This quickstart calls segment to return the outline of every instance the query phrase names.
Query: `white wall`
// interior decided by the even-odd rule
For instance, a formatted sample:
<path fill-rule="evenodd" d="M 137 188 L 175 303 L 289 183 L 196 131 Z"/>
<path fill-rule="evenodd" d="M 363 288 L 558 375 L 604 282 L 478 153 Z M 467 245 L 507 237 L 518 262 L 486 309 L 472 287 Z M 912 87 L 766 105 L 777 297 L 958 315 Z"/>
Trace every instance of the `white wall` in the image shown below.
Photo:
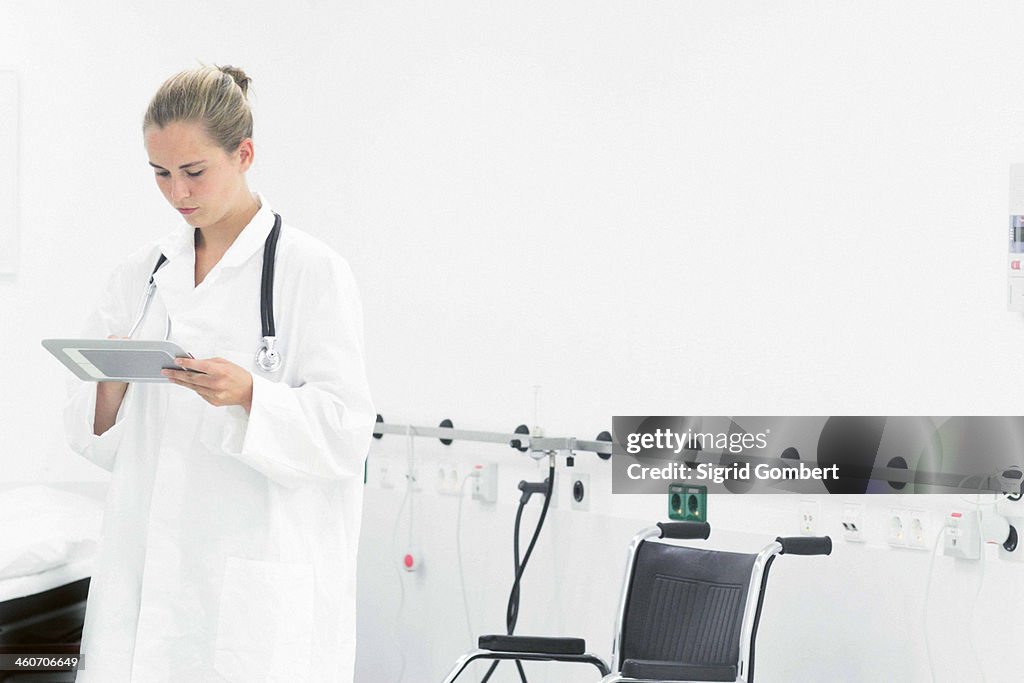
<path fill-rule="evenodd" d="M 99 479 L 99 473 L 69 455 L 59 431 L 64 372 L 38 345 L 41 338 L 74 333 L 106 273 L 133 248 L 157 237 L 175 222 L 149 178 L 138 125 L 146 103 L 162 78 L 197 61 L 240 64 L 255 78 L 257 163 L 252 182 L 294 223 L 325 239 L 351 260 L 363 293 L 370 378 L 380 410 L 391 421 L 433 425 L 446 416 L 467 428 L 505 430 L 534 419 L 534 385 L 542 386 L 539 422 L 552 434 L 591 438 L 616 414 L 933 415 L 1014 414 L 1021 403 L 1024 318 L 1005 312 L 1004 254 L 1009 163 L 1024 160 L 1024 57 L 1016 47 L 1024 8 L 1014 3 L 579 2 L 293 3 L 288 11 L 242 2 L 123 3 L 0 2 L 0 68 L 15 68 L 21 77 L 20 270 L 0 281 L 0 327 L 7 349 L 0 359 L 0 474 L 6 481 Z M 880 539 L 887 500 L 867 500 L 876 531 L 866 546 L 838 544 L 833 558 L 782 558 L 774 570 L 759 647 L 758 680 L 929 680 L 922 616 L 929 561 L 927 553 L 888 549 Z M 623 548 L 633 530 L 663 515 L 663 499 L 611 498 L 600 462 L 580 459 L 596 479 L 593 513 L 554 512 L 524 588 L 521 631 L 579 631 L 605 655 Z M 972 631 L 989 680 L 1018 680 L 1016 665 L 995 656 L 1020 644 L 1021 566 L 1001 561 L 966 566 L 938 557 L 929 617 L 938 680 L 981 680 L 964 635 Z M 435 681 L 468 638 L 451 568 L 456 501 L 427 491 L 413 499 L 427 568 L 407 581 L 398 641 L 407 649 L 406 681 Z M 502 501 L 493 509 L 464 504 L 468 578 L 478 628 L 499 629 L 509 580 L 514 485 L 522 477 L 540 478 L 533 465 L 493 447 L 465 447 L 460 458 L 502 461 Z M 397 581 L 387 553 L 403 494 L 369 482 L 362 559 L 360 680 L 392 680 Z M 798 496 L 713 498 L 714 546 L 752 549 L 778 534 L 795 533 Z M 370 462 L 404 462 L 404 443 L 395 437 L 376 445 Z M 938 520 L 948 501 L 919 497 L 900 505 L 926 506 Z M 823 500 L 827 530 L 838 533 L 838 500 Z M 418 452 L 429 461 L 442 457 L 426 443 Z M 557 680 L 587 680 L 568 669 Z"/>
<path fill-rule="evenodd" d="M 990 546 L 981 562 L 959 562 L 934 551 L 944 517 L 953 507 L 972 511 L 970 503 L 954 495 L 831 496 L 795 495 L 711 496 L 708 508 L 713 529 L 709 547 L 753 553 L 778 535 L 798 535 L 799 500 L 818 501 L 821 512 L 818 531 L 833 536 L 835 549 L 829 558 L 784 556 L 774 564 L 758 639 L 757 681 L 928 681 L 933 667 L 936 681 L 1017 681 L 1016 662 L 999 654 L 1017 647 L 1024 631 L 1014 613 L 1024 602 L 1022 553 L 1005 560 Z M 547 471 L 524 456 L 506 454 L 502 448 L 463 444 L 446 448 L 428 439 L 416 440 L 415 459 L 424 490 L 406 499 L 407 444 L 404 437 L 385 436 L 371 454 L 361 559 L 359 680 L 397 681 L 405 652 L 405 681 L 439 681 L 457 655 L 471 646 L 458 572 L 456 537 L 458 498 L 435 492 L 438 465 L 454 462 L 467 469 L 479 461 L 499 463 L 500 499 L 494 506 L 463 499 L 461 539 L 469 617 L 475 633 L 501 633 L 512 574 L 512 530 L 520 480 L 540 481 Z M 556 499 L 524 581 L 518 633 L 585 636 L 592 652 L 608 657 L 628 541 L 636 531 L 666 517 L 667 501 L 660 496 L 611 496 L 607 464 L 583 453 L 574 470 L 559 469 Z M 886 526 L 890 508 L 922 510 L 927 521 L 927 550 L 888 546 Z M 844 542 L 841 525 L 843 506 L 849 503 L 866 504 L 864 543 Z M 565 667 L 552 670 L 527 666 L 531 681 L 545 683 L 594 681 L 592 670 Z M 570 510 L 570 476 L 579 472 L 590 474 L 594 495 L 588 512 Z M 398 570 L 399 557 L 412 548 L 423 558 L 422 570 L 411 575 Z M 539 514 L 540 501 L 533 500 L 525 515 L 521 536 L 524 548 Z M 506 664 L 492 680 L 517 681 Z M 930 667 L 925 636 L 927 622 L 932 658 Z M 384 466 L 393 489 L 381 482 Z"/>

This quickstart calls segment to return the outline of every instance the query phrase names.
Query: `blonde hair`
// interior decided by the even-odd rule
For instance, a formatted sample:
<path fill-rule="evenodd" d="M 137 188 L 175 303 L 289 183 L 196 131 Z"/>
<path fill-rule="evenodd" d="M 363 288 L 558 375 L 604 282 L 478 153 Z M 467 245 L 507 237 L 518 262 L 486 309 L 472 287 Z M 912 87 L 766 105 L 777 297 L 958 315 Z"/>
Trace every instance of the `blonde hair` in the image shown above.
<path fill-rule="evenodd" d="M 250 79 L 243 70 L 232 66 L 212 67 L 205 66 L 177 73 L 163 83 L 149 104 L 144 118 L 143 131 L 153 125 L 162 128 L 173 122 L 193 122 L 200 123 L 212 139 L 227 152 L 234 152 L 245 138 L 251 137 L 253 128 L 252 115 L 247 96 Z"/>

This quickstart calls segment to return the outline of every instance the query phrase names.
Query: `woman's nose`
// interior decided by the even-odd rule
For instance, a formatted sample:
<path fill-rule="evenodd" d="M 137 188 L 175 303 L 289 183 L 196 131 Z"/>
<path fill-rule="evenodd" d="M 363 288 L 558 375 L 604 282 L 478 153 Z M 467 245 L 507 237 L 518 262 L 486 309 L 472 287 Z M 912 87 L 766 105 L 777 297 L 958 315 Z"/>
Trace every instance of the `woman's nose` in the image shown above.
<path fill-rule="evenodd" d="M 189 196 L 189 191 L 186 183 L 182 180 L 172 178 L 170 192 L 172 201 L 178 201 Z"/>

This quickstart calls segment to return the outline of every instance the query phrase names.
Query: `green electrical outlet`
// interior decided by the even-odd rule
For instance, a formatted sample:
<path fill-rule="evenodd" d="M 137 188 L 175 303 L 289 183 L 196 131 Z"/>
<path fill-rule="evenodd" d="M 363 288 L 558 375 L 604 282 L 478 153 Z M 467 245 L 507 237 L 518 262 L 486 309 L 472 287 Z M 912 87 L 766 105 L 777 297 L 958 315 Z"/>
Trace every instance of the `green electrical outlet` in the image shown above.
<path fill-rule="evenodd" d="M 707 521 L 707 488 L 703 486 L 691 486 L 676 484 L 670 484 L 668 496 L 669 519 L 679 521 L 693 521 L 702 522 Z"/>

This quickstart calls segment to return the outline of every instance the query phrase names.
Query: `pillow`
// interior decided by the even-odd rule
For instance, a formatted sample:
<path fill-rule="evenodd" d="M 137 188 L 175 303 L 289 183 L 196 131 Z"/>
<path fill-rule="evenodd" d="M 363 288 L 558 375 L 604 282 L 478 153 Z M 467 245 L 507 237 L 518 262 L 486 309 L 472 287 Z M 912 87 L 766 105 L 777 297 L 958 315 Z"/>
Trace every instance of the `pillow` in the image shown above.
<path fill-rule="evenodd" d="M 89 556 L 95 552 L 101 528 L 103 507 L 99 501 L 84 496 L 45 486 L 24 486 L 0 492 L 0 556 L 0 580 L 39 573 Z"/>

